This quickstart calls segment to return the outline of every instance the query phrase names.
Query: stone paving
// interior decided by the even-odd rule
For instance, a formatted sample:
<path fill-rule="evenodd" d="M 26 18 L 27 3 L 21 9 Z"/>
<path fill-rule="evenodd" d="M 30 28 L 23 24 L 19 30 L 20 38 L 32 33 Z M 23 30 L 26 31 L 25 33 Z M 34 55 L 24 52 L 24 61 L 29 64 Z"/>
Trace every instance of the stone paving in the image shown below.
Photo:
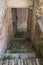
<path fill-rule="evenodd" d="M 14 42 L 12 43 L 12 45 L 15 45 L 15 44 L 20 47 L 19 49 L 22 49 L 22 53 L 21 50 L 20 51 L 19 53 L 16 52 L 16 53 L 14 53 L 12 52 L 11 54 L 7 49 L 6 53 L 3 55 L 3 57 L 1 58 L 0 63 L 1 65 L 41 65 L 39 64 L 39 60 L 38 57 L 36 56 L 36 52 L 35 51 L 32 51 L 32 48 L 31 49 L 29 44 L 30 43 L 24 40 L 21 41 L 21 39 L 18 40 L 16 39 L 16 40 L 14 40 Z M 24 52 L 26 48 L 26 52 Z M 27 52 L 27 48 L 29 52 Z M 31 52 L 29 50 L 31 50 Z M 29 47 L 29 48 L 26 47 Z M 21 42 L 21 44 L 20 43 Z M 14 44 L 14 43 L 16 43 Z M 24 42 L 25 42 L 25 43 Z M 26 42 L 27 42 L 27 43 Z M 24 43 L 24 44 L 23 44 Z M 30 49 L 29 48 L 30 48 Z"/>
<path fill-rule="evenodd" d="M 25 60 L 21 59 L 9 60 L 2 60 L 0 61 L 0 65 L 39 65 L 38 59 L 37 58 L 35 59 L 27 59 Z"/>

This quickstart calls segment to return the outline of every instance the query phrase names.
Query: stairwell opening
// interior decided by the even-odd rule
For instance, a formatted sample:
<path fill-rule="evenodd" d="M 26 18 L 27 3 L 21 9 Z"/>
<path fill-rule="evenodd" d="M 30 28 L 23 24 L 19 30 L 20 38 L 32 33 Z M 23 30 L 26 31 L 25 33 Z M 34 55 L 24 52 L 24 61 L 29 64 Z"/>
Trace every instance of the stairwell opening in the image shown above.
<path fill-rule="evenodd" d="M 31 29 L 32 17 L 32 9 L 26 8 L 14 8 L 10 9 L 12 10 L 12 17 L 13 29 L 13 33 L 14 37 L 22 37 L 29 38 L 30 40 L 31 34 Z"/>
<path fill-rule="evenodd" d="M 10 44 L 8 44 L 8 46 L 7 50 L 8 48 L 7 52 L 14 53 L 26 53 L 30 51 L 30 52 L 34 51 L 32 48 L 29 40 L 30 40 L 31 31 L 31 27 L 32 17 L 32 9 L 26 8 L 11 8 L 12 12 L 12 16 L 13 30 L 13 38 L 10 42 Z M 29 46 L 29 44 L 30 44 L 30 45 Z"/>
<path fill-rule="evenodd" d="M 12 17 L 13 27 L 13 31 L 14 37 L 26 37 L 27 31 L 27 25 L 28 13 L 28 8 L 12 8 Z"/>

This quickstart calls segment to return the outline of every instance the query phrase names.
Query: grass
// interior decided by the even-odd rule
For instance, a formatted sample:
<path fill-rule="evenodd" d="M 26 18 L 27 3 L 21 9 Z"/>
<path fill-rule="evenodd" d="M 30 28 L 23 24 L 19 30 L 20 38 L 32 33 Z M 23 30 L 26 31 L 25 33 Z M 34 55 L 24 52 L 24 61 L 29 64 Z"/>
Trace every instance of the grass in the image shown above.
<path fill-rule="evenodd" d="M 10 53 L 14 53 L 19 51 L 20 50 L 16 47 L 13 47 L 10 51 Z"/>
<path fill-rule="evenodd" d="M 28 32 L 22 31 L 17 31 L 15 35 L 15 37 L 20 37 L 20 38 L 25 36 L 27 33 Z"/>
<path fill-rule="evenodd" d="M 9 56 L 5 56 L 4 58 L 3 56 L 3 60 L 9 59 L 13 59 Z"/>
<path fill-rule="evenodd" d="M 11 44 L 14 42 L 10 42 L 10 46 L 9 44 L 7 50 L 10 50 L 10 53 L 19 52 L 19 48 L 14 44 L 15 45 Z M 17 38 L 17 37 L 22 38 L 28 33 L 25 31 L 17 31 L 14 37 Z"/>
<path fill-rule="evenodd" d="M 19 51 L 19 48 L 14 45 L 13 46 L 11 45 L 6 49 L 9 50 L 9 53 L 14 53 Z"/>
<path fill-rule="evenodd" d="M 29 53 L 34 52 L 34 50 L 30 48 L 29 47 L 26 51 L 24 50 L 21 51 L 21 50 L 20 46 L 14 46 L 16 45 L 11 46 L 10 44 L 9 48 L 6 49 L 10 52 L 8 53 L 24 53 L 28 52 L 26 53 L 31 52 Z"/>

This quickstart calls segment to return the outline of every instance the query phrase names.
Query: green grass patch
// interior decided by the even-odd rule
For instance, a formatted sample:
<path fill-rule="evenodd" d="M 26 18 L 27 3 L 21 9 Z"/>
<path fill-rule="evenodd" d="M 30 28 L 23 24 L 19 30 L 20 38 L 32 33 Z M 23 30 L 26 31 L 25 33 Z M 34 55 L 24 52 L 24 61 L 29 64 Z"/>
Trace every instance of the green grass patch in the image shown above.
<path fill-rule="evenodd" d="M 19 48 L 14 45 L 13 46 L 11 45 L 6 49 L 9 50 L 9 53 L 14 53 L 19 51 Z"/>
<path fill-rule="evenodd" d="M 17 31 L 15 35 L 15 37 L 20 37 L 20 38 L 25 36 L 27 33 L 26 31 Z"/>

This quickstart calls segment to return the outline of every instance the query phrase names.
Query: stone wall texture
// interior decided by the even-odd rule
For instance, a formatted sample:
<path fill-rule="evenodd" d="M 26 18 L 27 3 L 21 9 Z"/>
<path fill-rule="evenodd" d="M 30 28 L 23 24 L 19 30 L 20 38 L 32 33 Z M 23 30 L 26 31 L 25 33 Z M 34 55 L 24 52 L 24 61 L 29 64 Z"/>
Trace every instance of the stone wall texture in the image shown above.
<path fill-rule="evenodd" d="M 12 30 L 11 30 L 12 29 L 12 24 L 10 20 L 12 18 L 10 17 L 11 15 L 9 14 L 10 10 L 8 11 L 7 4 L 6 4 L 6 0 L 0 0 L 0 58 L 2 54 L 4 53 L 7 47 L 7 44 L 12 34 L 11 34 Z M 8 15 L 9 14 L 9 15 Z"/>
<path fill-rule="evenodd" d="M 17 8 L 17 28 L 18 30 L 22 30 L 27 31 L 27 26 L 28 14 L 28 8 Z"/>
<path fill-rule="evenodd" d="M 6 9 L 8 8 L 6 7 L 6 1 L 5 0 L 0 0 L 0 56 L 2 52 L 4 52 L 4 50 L 6 47 L 7 44 L 6 44 L 7 41 L 5 40 L 6 38 L 5 37 L 6 37 L 6 31 L 7 29 L 6 29 L 6 25 L 4 25 L 6 21 L 6 18 L 5 17 L 6 15 L 5 14 L 6 13 Z M 6 29 L 6 30 L 5 30 Z M 5 35 L 5 36 L 4 35 Z"/>

